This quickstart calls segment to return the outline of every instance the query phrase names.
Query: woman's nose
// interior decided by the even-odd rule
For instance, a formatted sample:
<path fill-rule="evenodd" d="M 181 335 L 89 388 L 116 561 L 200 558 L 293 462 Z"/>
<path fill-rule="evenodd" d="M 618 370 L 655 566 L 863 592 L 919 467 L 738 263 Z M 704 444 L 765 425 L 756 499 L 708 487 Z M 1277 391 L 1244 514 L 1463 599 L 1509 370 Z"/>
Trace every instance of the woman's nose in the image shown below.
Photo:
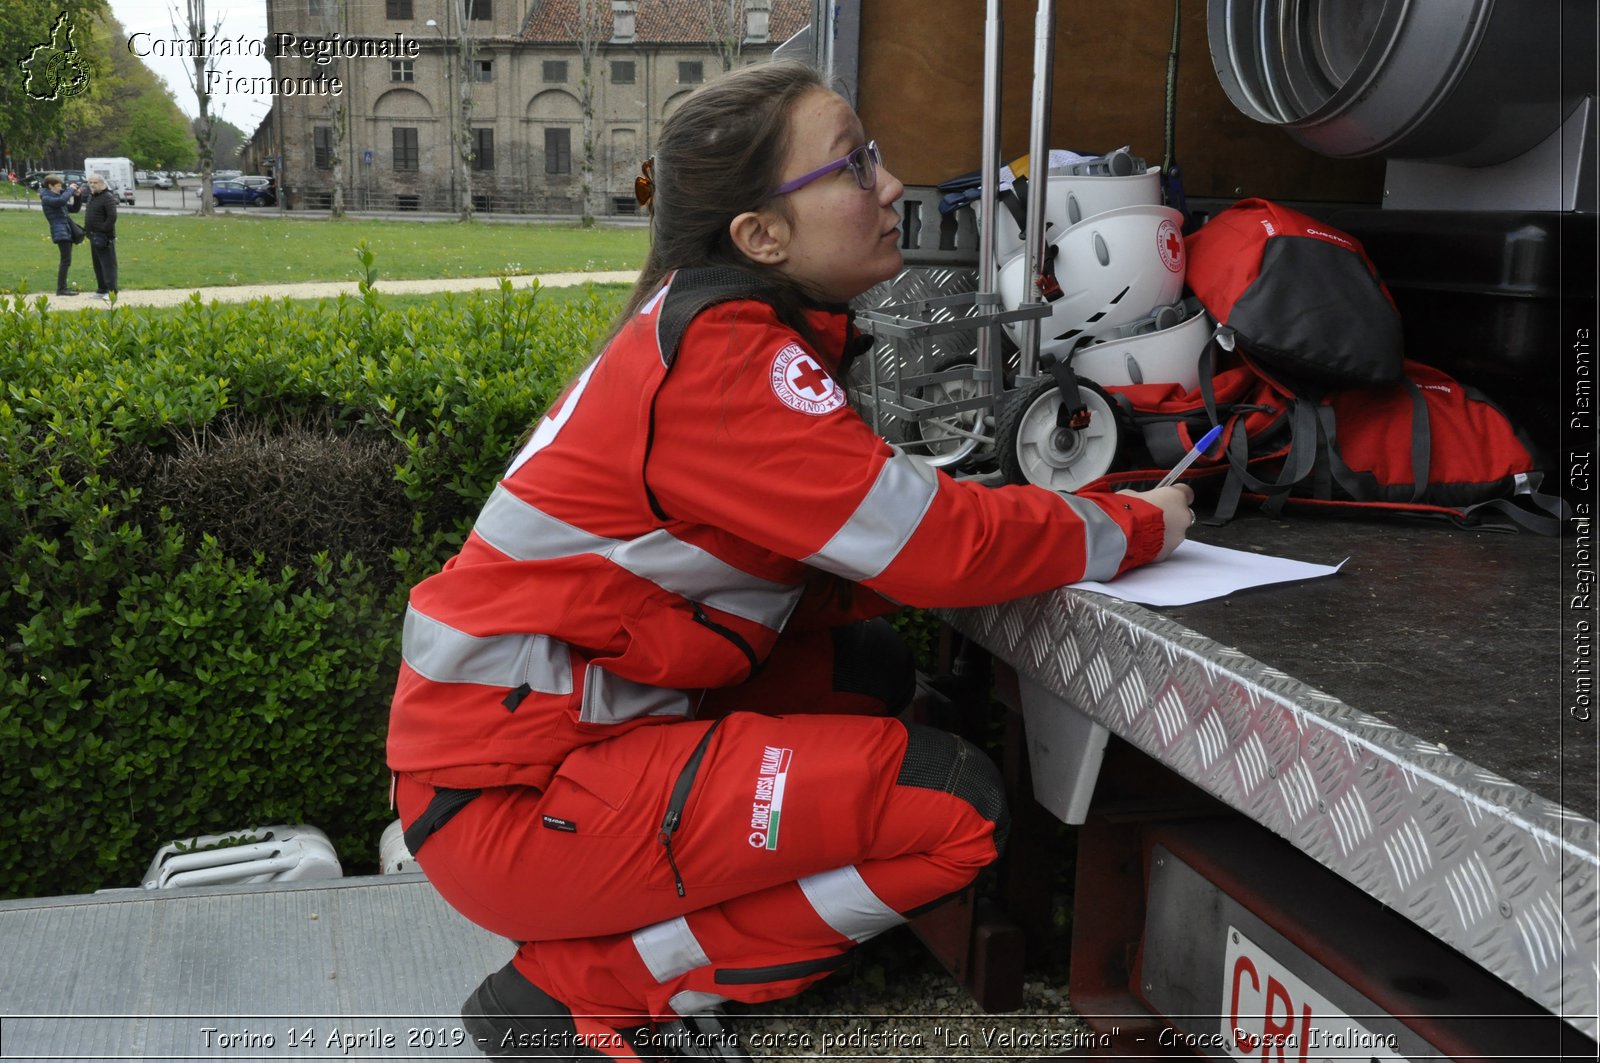
<path fill-rule="evenodd" d="M 880 165 L 876 185 L 881 202 L 885 205 L 891 205 L 900 199 L 904 192 L 904 184 L 886 168 Z"/>

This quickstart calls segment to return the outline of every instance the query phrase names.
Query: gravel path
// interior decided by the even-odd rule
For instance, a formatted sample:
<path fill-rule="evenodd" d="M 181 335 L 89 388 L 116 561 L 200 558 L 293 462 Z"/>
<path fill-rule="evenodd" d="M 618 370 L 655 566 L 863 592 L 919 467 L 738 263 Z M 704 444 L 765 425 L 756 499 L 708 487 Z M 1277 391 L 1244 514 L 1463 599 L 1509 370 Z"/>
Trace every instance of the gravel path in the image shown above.
<path fill-rule="evenodd" d="M 796 997 L 752 1007 L 748 1013 L 731 1012 L 730 1020 L 751 1057 L 782 1062 L 806 1060 L 889 1059 L 943 1063 L 948 1061 L 1033 1060 L 1060 1056 L 1096 1043 L 1095 1036 L 1069 1006 L 1065 972 L 1033 972 L 1025 982 L 1023 1007 L 1015 1012 L 985 1014 L 908 929 L 901 928 L 861 947 L 856 972 L 827 979 Z"/>
<path fill-rule="evenodd" d="M 313 282 L 286 284 L 221 286 L 171 289 L 130 290 L 118 293 L 116 306 L 176 306 L 198 292 L 203 302 L 242 302 L 264 298 L 316 299 L 359 294 L 359 282 L 352 280 L 339 282 Z M 497 288 L 502 280 L 497 276 L 488 277 L 408 280 L 380 278 L 375 287 L 382 293 L 393 294 L 480 290 Z M 637 271 L 602 271 L 513 276 L 508 279 L 515 288 L 526 288 L 536 282 L 543 287 L 566 287 L 590 282 L 631 284 L 637 278 Z M 112 305 L 84 292 L 76 296 L 60 297 L 43 293 L 51 309 L 107 309 Z"/>

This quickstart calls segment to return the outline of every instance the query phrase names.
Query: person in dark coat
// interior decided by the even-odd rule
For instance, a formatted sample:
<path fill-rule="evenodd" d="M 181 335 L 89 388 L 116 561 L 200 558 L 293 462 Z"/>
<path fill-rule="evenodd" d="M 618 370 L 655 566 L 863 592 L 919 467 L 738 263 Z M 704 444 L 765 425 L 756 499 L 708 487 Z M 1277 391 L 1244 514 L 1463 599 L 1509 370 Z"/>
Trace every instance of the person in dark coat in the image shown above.
<path fill-rule="evenodd" d="M 78 185 L 66 185 L 59 175 L 52 174 L 45 178 L 40 185 L 39 193 L 45 218 L 50 225 L 50 238 L 59 248 L 58 278 L 56 296 L 72 296 L 78 294 L 78 290 L 68 286 L 68 276 L 72 259 L 72 248 L 71 227 L 68 212 L 77 212 L 79 204 L 77 199 L 80 189 Z"/>
<path fill-rule="evenodd" d="M 117 212 L 117 198 L 102 176 L 95 174 L 88 178 L 90 194 L 85 211 L 84 227 L 91 250 L 92 261 L 97 283 L 96 297 L 107 302 L 118 286 L 118 269 L 115 243 Z"/>

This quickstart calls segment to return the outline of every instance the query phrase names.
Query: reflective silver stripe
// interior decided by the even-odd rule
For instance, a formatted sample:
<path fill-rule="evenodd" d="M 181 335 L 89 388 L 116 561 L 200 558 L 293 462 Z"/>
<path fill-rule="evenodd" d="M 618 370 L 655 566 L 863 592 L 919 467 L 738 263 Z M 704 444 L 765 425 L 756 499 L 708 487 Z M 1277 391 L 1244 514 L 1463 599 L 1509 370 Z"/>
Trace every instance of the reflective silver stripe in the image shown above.
<path fill-rule="evenodd" d="M 862 942 L 891 927 L 903 923 L 905 919 L 876 896 L 866 884 L 855 867 L 848 866 L 799 879 L 798 884 L 816 912 L 829 926 L 842 936 L 858 942 Z"/>
<path fill-rule="evenodd" d="M 428 680 L 443 683 L 469 683 L 513 689 L 525 683 L 533 690 L 552 694 L 571 695 L 573 686 L 570 652 L 566 644 L 544 635 L 514 634 L 475 636 L 467 634 L 408 606 L 403 627 L 402 656 L 408 666 Z"/>
<path fill-rule="evenodd" d="M 1125 556 L 1128 543 L 1127 538 L 1120 525 L 1098 505 L 1091 501 L 1071 494 L 1062 494 L 1062 498 L 1084 523 L 1085 580 L 1099 581 L 1110 580 L 1115 576 Z"/>
<path fill-rule="evenodd" d="M 641 958 L 657 982 L 663 984 L 690 971 L 706 966 L 711 963 L 683 916 L 675 919 L 642 928 L 632 935 L 633 942 Z"/>
<path fill-rule="evenodd" d="M 729 998 L 705 992 L 686 990 L 673 995 L 668 1001 L 669 1008 L 678 1016 L 685 1017 L 703 1013 L 710 1011 L 727 1002 Z"/>
<path fill-rule="evenodd" d="M 803 588 L 761 579 L 730 566 L 703 549 L 675 538 L 665 531 L 656 531 L 620 546 L 610 557 L 614 563 L 672 593 L 775 630 L 781 630 L 799 600 Z"/>
<path fill-rule="evenodd" d="M 852 580 L 863 580 L 878 575 L 892 562 L 920 524 L 938 491 L 938 474 L 918 459 L 897 451 L 884 465 L 871 489 L 848 520 L 817 553 L 806 559 L 807 563 Z"/>
<path fill-rule="evenodd" d="M 618 545 L 621 541 L 593 535 L 548 515 L 517 497 L 502 484 L 495 487 L 475 523 L 473 530 L 499 552 L 515 560 L 531 560 L 550 559 L 586 553 L 607 553 Z"/>
<path fill-rule="evenodd" d="M 800 599 L 801 588 L 762 579 L 732 567 L 700 547 L 681 541 L 662 529 L 633 540 L 621 540 L 592 534 L 544 513 L 501 485 L 496 487 L 473 527 L 477 534 L 494 549 L 515 560 L 548 560 L 585 554 L 596 554 L 678 596 L 779 631 Z"/>
<path fill-rule="evenodd" d="M 689 717 L 693 707 L 687 695 L 678 690 L 642 684 L 616 675 L 591 662 L 585 669 L 580 721 L 586 723 L 615 724 L 647 715 Z"/>

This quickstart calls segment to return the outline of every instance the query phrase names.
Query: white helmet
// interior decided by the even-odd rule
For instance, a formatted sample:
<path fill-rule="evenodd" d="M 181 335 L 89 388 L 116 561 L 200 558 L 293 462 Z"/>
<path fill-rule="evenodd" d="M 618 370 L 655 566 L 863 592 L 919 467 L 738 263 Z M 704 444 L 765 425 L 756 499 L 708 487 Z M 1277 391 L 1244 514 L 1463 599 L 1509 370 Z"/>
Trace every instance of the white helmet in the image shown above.
<path fill-rule="evenodd" d="M 1079 376 L 1102 385 L 1119 386 L 1146 383 L 1178 383 L 1191 392 L 1199 386 L 1199 359 L 1212 334 L 1212 320 L 1193 297 L 1178 303 L 1159 307 L 1145 319 L 1117 330 L 1117 335 L 1094 338 L 1076 348 L 1071 357 L 1072 368 Z"/>
<path fill-rule="evenodd" d="M 1128 206 L 1160 205 L 1162 201 L 1158 167 L 1150 167 L 1146 172 L 1127 176 L 1096 175 L 1086 176 L 1052 171 L 1048 179 L 1045 207 L 1047 239 L 1085 219 L 1104 212 Z M 998 219 L 995 234 L 997 260 L 1002 262 L 1025 249 L 1025 238 L 1020 224 L 1004 202 L 996 202 Z"/>
<path fill-rule="evenodd" d="M 1183 216 L 1179 211 L 1163 206 L 1139 205 L 1098 213 L 1050 237 L 1046 247 L 1054 250 L 1052 272 L 1061 289 L 1061 297 L 1050 302 L 1051 314 L 1040 322 L 1040 353 L 1064 354 L 1089 336 L 1099 336 L 1146 317 L 1154 308 L 1179 301 L 1183 288 L 1186 257 L 1181 231 Z M 997 287 L 1005 309 L 1015 310 L 1031 297 L 1032 281 L 1027 254 L 1018 254 L 1000 266 Z M 1013 323 L 1006 326 L 1014 341 L 1021 342 L 1022 325 Z"/>

